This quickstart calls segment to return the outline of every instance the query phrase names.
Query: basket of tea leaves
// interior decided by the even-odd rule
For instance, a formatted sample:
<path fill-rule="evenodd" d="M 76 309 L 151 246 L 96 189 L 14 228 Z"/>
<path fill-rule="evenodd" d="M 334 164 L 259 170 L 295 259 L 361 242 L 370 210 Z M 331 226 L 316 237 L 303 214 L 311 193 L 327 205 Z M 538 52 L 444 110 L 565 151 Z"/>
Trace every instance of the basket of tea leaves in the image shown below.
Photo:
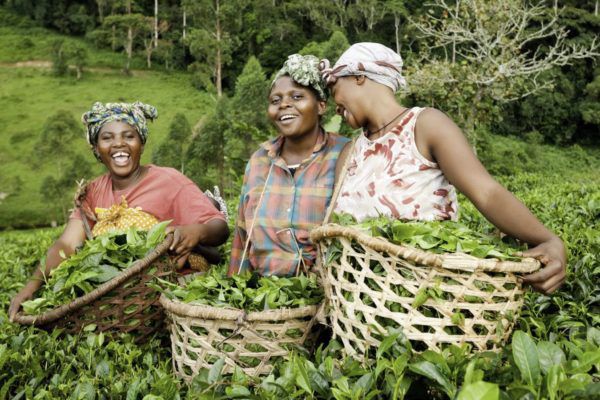
<path fill-rule="evenodd" d="M 407 222 L 380 217 L 357 223 L 350 215 L 334 215 L 333 222 L 314 229 L 311 233 L 311 240 L 317 244 L 323 285 L 328 309 L 327 313 L 335 336 L 340 339 L 346 353 L 360 359 L 376 348 L 389 333 L 400 328 L 416 351 L 428 349 L 441 350 L 445 345 L 469 343 L 474 350 L 494 350 L 508 338 L 523 302 L 523 291 L 518 275 L 533 272 L 541 267 L 538 261 L 519 257 L 520 248 L 504 242 L 498 237 L 478 233 L 459 223 L 451 221 Z"/>
<path fill-rule="evenodd" d="M 223 267 L 219 267 L 188 281 L 183 287 L 165 282 L 166 288 L 159 300 L 166 312 L 171 334 L 173 368 L 177 375 L 189 381 L 203 369 L 208 369 L 217 363 L 223 363 L 222 373 L 231 373 L 237 368 L 253 376 L 269 373 L 272 369 L 272 361 L 287 356 L 292 347 L 305 346 L 312 338 L 312 331 L 323 296 L 315 275 L 290 277 L 263 277 L 248 272 L 228 278 Z"/>
<path fill-rule="evenodd" d="M 172 241 L 172 235 L 165 236 L 165 230 L 170 220 L 155 225 L 148 231 L 138 230 L 130 227 L 126 232 L 118 231 L 111 231 L 87 240 L 79 251 L 62 261 L 60 265 L 52 270 L 43 287 L 36 293 L 37 297 L 22 304 L 23 310 L 16 315 L 14 321 L 21 324 L 49 328 L 59 327 L 70 333 L 75 333 L 84 329 L 110 333 L 119 332 L 134 334 L 137 341 L 141 341 L 162 327 L 164 320 L 164 313 L 158 303 L 160 292 L 148 284 L 158 278 L 168 282 L 175 267 L 166 254 Z"/>

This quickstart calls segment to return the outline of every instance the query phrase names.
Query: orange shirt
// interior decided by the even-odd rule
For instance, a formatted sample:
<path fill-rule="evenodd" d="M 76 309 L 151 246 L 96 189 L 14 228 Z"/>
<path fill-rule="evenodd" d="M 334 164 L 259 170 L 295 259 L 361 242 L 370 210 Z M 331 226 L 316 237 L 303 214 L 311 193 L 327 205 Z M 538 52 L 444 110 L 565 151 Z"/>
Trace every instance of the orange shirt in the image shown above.
<path fill-rule="evenodd" d="M 92 181 L 88 186 L 87 194 L 83 206 L 93 212 L 96 207 L 105 208 L 121 203 L 121 196 L 125 196 L 128 206 L 133 208 L 138 207 L 155 217 L 160 221 L 171 220 L 173 226 L 201 223 L 205 223 L 215 218 L 224 220 L 224 216 L 216 209 L 206 195 L 188 178 L 173 168 L 155 166 L 150 164 L 146 175 L 137 183 L 133 186 L 124 190 L 117 191 L 112 189 L 112 181 L 109 173 L 101 176 Z M 69 218 L 81 219 L 79 211 L 74 209 Z M 95 221 L 88 220 L 92 229 Z"/>

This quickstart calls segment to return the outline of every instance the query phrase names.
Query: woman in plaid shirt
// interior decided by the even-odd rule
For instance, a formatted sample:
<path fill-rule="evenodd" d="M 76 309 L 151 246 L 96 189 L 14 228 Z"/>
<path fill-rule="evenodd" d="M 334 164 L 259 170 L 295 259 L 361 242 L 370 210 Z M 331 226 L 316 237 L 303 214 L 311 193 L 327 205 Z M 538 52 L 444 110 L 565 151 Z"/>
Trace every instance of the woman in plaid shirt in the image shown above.
<path fill-rule="evenodd" d="M 248 162 L 245 173 L 233 243 L 229 275 L 249 270 L 265 275 L 287 276 L 296 274 L 300 269 L 310 269 L 316 258 L 316 250 L 309 238 L 309 231 L 322 223 L 332 195 L 336 162 L 341 151 L 348 139 L 333 133 L 325 132 L 319 123 L 325 111 L 327 96 L 326 87 L 318 71 L 318 59 L 313 56 L 294 55 L 290 56 L 274 79 L 269 96 L 268 115 L 279 133 L 277 137 L 262 144 Z"/>

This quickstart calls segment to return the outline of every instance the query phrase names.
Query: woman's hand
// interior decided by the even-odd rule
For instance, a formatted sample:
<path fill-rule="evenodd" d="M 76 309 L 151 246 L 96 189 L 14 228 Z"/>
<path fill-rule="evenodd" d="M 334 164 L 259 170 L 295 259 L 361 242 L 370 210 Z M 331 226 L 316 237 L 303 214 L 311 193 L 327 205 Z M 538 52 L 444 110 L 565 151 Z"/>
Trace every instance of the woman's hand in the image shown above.
<path fill-rule="evenodd" d="M 560 238 L 555 236 L 551 239 L 542 243 L 537 246 L 522 253 L 523 256 L 532 257 L 538 260 L 543 264 L 543 268 L 532 274 L 523 277 L 523 282 L 532 286 L 534 290 L 546 294 L 552 293 L 562 285 L 566 276 L 566 252 L 564 244 Z"/>
<path fill-rule="evenodd" d="M 173 233 L 173 241 L 169 249 L 172 252 L 176 255 L 176 261 L 179 267 L 183 267 L 189 255 L 197 244 L 212 246 L 218 246 L 225 242 L 228 236 L 229 232 L 227 224 L 224 220 L 218 219 L 213 219 L 204 224 L 193 224 L 177 226 L 171 226 L 166 229 L 166 234 Z"/>
<path fill-rule="evenodd" d="M 202 233 L 203 228 L 201 224 L 190 224 L 192 225 L 171 226 L 166 229 L 166 234 L 173 233 L 173 241 L 169 249 L 172 252 L 176 255 L 176 262 L 181 269 L 185 263 L 194 246 L 198 243 Z"/>
<path fill-rule="evenodd" d="M 22 303 L 32 298 L 35 291 L 39 288 L 39 284 L 34 286 L 33 281 L 26 285 L 15 295 L 11 301 L 9 306 L 8 313 L 10 321 L 13 321 L 18 312 L 21 307 Z"/>

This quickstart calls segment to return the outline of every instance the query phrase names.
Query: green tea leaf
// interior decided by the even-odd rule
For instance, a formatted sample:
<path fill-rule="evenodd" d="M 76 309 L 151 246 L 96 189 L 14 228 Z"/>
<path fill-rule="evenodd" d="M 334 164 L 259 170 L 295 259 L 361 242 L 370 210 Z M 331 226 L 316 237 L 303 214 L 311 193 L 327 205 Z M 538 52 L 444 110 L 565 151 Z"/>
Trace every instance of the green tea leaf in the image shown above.
<path fill-rule="evenodd" d="M 493 383 L 490 383 L 482 381 L 478 381 L 467 385 L 462 388 L 457 396 L 456 400 L 498 400 L 500 397 L 500 393 L 498 385 Z"/>
<path fill-rule="evenodd" d="M 532 386 L 536 386 L 540 379 L 541 373 L 537 348 L 534 342 L 528 334 L 522 331 L 517 331 L 513 334 L 512 347 L 513 357 L 523 379 Z"/>

